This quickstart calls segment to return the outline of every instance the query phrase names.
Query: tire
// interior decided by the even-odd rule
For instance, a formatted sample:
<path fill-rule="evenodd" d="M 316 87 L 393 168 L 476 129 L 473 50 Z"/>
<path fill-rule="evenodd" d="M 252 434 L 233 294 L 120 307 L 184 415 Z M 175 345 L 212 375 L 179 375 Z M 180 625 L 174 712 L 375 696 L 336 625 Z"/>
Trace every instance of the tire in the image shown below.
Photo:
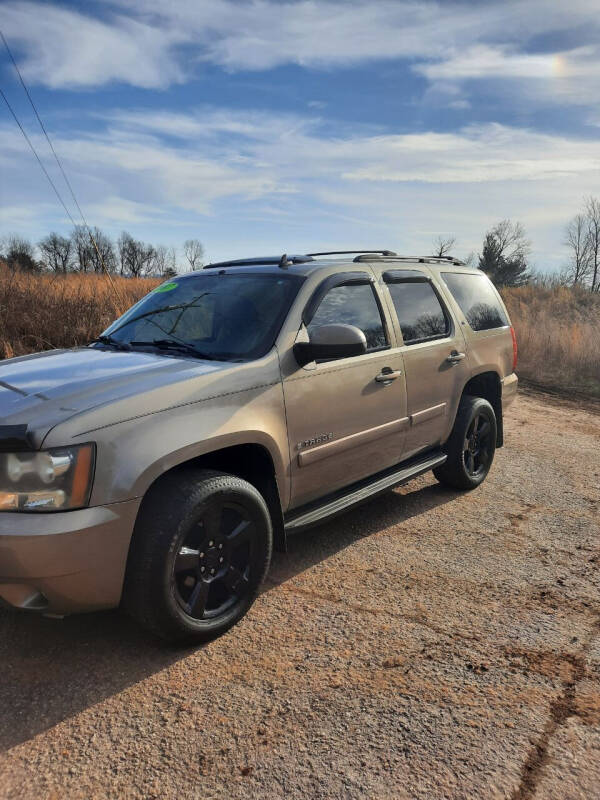
<path fill-rule="evenodd" d="M 471 490 L 480 485 L 485 479 L 492 465 L 496 446 L 497 424 L 494 411 L 490 403 L 482 397 L 464 396 L 460 402 L 454 426 L 444 449 L 447 455 L 447 462 L 433 470 L 435 476 L 440 483 L 461 490 Z"/>
<path fill-rule="evenodd" d="M 249 483 L 232 475 L 206 470 L 176 471 L 159 480 L 144 499 L 135 528 L 126 571 L 123 604 L 127 612 L 146 629 L 169 641 L 183 643 L 203 642 L 221 635 L 244 616 L 254 601 L 270 565 L 273 537 L 270 515 L 263 496 Z"/>

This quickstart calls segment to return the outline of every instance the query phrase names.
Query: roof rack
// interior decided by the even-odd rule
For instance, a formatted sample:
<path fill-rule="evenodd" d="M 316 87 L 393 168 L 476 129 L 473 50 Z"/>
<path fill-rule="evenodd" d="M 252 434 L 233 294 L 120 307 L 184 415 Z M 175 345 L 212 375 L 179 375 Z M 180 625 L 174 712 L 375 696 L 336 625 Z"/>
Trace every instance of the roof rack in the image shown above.
<path fill-rule="evenodd" d="M 433 260 L 437 260 L 448 261 L 454 263 L 460 261 L 460 260 L 455 257 L 451 256 L 443 256 L 431 255 L 426 257 L 428 259 Z M 461 264 L 464 262 L 460 262 Z"/>
<path fill-rule="evenodd" d="M 290 265 L 310 262 L 314 260 L 310 255 L 290 255 L 284 254 L 280 256 L 272 256 L 248 258 L 211 263 L 204 266 L 203 269 L 219 267 L 240 266 L 278 266 L 282 268 L 286 268 Z"/>
<path fill-rule="evenodd" d="M 284 253 L 280 256 L 259 257 L 231 260 L 208 264 L 202 268 L 206 269 L 243 266 L 276 266 L 282 269 L 286 269 L 292 265 L 313 262 L 317 256 L 340 255 L 352 255 L 357 254 L 353 260 L 355 262 L 367 262 L 375 259 L 380 260 L 389 259 L 393 261 L 427 263 L 445 263 L 457 266 L 466 266 L 464 262 L 452 256 L 401 256 L 390 250 L 351 250 L 349 251 L 337 251 L 317 252 L 305 254 L 289 255 Z"/>
<path fill-rule="evenodd" d="M 335 255 L 364 254 L 378 254 L 386 256 L 394 256 L 398 255 L 394 251 L 388 250 L 371 250 L 357 249 L 355 250 L 333 251 L 318 252 L 306 254 L 310 257 L 330 255 Z"/>
<path fill-rule="evenodd" d="M 463 262 L 456 258 L 443 256 L 444 257 L 432 256 L 403 256 L 393 255 L 388 258 L 392 261 L 428 263 L 437 263 L 442 262 L 458 266 L 466 266 Z M 373 256 L 366 254 L 357 255 L 353 260 L 355 262 L 363 262 L 373 260 Z M 376 259 L 383 260 L 382 256 L 375 254 Z"/>

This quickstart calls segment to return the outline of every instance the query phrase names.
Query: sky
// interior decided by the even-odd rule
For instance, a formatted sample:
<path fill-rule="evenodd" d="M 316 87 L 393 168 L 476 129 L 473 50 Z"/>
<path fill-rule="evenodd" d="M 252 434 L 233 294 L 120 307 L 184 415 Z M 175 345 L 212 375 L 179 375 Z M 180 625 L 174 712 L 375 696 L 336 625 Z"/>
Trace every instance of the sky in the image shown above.
<path fill-rule="evenodd" d="M 484 232 L 504 217 L 522 222 L 531 241 L 533 267 L 549 272 L 565 265 L 564 226 L 590 194 L 600 195 L 600 0 L 490 0 L 480 1 L 338 0 L 113 0 L 61 3 L 0 0 L 0 23 L 89 223 L 116 237 L 123 230 L 152 243 L 180 246 L 186 238 L 202 240 L 208 260 L 329 249 L 388 248 L 404 254 L 430 254 L 436 236 L 456 236 L 456 256 L 480 251 Z M 72 227 L 4 104 L 0 101 L 0 235 L 15 232 L 36 241 L 51 230 L 66 234 Z M 0 83 L 75 217 L 76 211 L 5 52 L 0 54 Z"/>

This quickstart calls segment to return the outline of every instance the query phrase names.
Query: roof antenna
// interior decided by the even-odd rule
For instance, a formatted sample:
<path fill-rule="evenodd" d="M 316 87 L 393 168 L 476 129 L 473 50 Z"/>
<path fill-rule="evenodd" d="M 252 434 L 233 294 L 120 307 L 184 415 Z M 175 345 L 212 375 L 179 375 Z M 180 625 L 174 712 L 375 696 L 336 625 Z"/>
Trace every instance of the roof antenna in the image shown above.
<path fill-rule="evenodd" d="M 281 257 L 280 261 L 279 262 L 279 268 L 283 269 L 287 269 L 290 262 L 288 261 L 288 257 L 286 253 L 284 253 Z"/>

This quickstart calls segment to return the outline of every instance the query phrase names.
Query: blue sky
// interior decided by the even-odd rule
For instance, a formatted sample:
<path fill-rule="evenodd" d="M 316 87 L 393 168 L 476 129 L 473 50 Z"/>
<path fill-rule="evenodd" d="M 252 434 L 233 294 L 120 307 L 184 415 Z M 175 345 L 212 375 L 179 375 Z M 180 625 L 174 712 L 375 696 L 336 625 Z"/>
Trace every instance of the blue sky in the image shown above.
<path fill-rule="evenodd" d="M 477 2 L 407 2 L 403 0 L 291 2 L 224 0 L 138 0 L 74 3 L 4 1 L 0 3 L 0 25 L 13 50 L 89 221 L 116 237 L 122 229 L 156 244 L 178 245 L 188 237 L 200 238 L 211 260 L 244 255 L 354 247 L 388 247 L 404 253 L 429 253 L 436 235 L 455 235 L 459 256 L 479 250 L 485 230 L 505 216 L 522 221 L 532 242 L 534 266 L 545 271 L 560 268 L 568 256 L 562 244 L 564 225 L 590 193 L 600 195 L 600 0 Z M 15 231 L 36 240 L 51 229 L 66 233 L 71 226 L 4 106 L 0 110 L 0 235 Z M 42 154 L 49 154 L 5 55 L 0 54 L 0 83 Z"/>

